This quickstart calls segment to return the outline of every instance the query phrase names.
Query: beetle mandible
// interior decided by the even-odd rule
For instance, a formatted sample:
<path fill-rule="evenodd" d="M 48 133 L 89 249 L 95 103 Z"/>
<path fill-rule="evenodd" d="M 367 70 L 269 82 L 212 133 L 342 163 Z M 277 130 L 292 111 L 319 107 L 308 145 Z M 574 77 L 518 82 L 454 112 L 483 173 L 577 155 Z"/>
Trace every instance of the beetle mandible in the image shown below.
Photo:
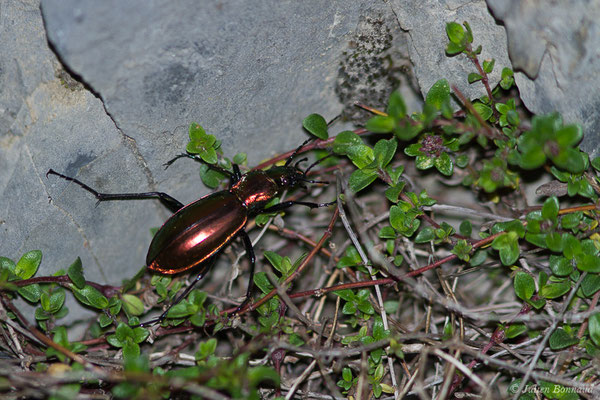
<path fill-rule="evenodd" d="M 55 175 L 78 185 L 95 196 L 98 201 L 138 199 L 158 199 L 174 213 L 156 233 L 149 247 L 146 259 L 146 264 L 150 270 L 166 274 L 175 274 L 199 266 L 198 276 L 175 301 L 157 318 L 142 324 L 146 326 L 163 321 L 171 307 L 187 296 L 197 282 L 203 278 L 212 266 L 216 253 L 237 236 L 243 240 L 250 263 L 250 277 L 244 301 L 236 308 L 238 312 L 249 300 L 253 286 L 253 277 L 255 265 L 255 256 L 251 241 L 244 229 L 248 218 L 262 212 L 276 212 L 284 210 L 294 205 L 302 205 L 312 208 L 329 206 L 337 202 L 321 203 L 298 201 L 287 201 L 265 208 L 266 204 L 284 190 L 295 187 L 304 182 L 316 183 L 320 182 L 307 179 L 307 172 L 322 160 L 318 160 L 303 171 L 297 166 L 303 159 L 291 165 L 293 158 L 311 139 L 309 139 L 297 148 L 287 160 L 284 166 L 274 166 L 267 170 L 254 170 L 242 175 L 238 166 L 233 164 L 233 173 L 223 169 L 209 165 L 230 177 L 231 183 L 229 189 L 209 194 L 189 204 L 185 205 L 164 192 L 124 193 L 116 194 L 100 193 L 77 179 L 59 173 L 51 169 L 45 175 Z M 167 167 L 180 157 L 198 158 L 190 154 L 182 154 L 167 163 Z"/>

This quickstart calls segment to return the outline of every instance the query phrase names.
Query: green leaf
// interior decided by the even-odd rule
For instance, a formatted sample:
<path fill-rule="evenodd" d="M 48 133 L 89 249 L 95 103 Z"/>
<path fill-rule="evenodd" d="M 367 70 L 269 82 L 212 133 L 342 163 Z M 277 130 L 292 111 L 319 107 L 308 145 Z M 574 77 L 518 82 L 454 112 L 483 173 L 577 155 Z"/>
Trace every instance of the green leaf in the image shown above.
<path fill-rule="evenodd" d="M 455 254 L 460 259 L 466 262 L 469 262 L 470 258 L 470 251 L 471 253 L 473 247 L 466 240 L 462 239 L 457 242 L 455 246 L 451 251 L 451 253 Z"/>
<path fill-rule="evenodd" d="M 393 203 L 397 203 L 400 195 L 404 187 L 404 184 L 402 184 L 397 186 L 389 187 L 385 190 L 385 195 L 388 200 Z"/>
<path fill-rule="evenodd" d="M 28 279 L 35 275 L 40 264 L 42 259 L 42 252 L 39 250 L 33 250 L 24 254 L 18 262 L 17 262 L 14 273 L 22 279 Z"/>
<path fill-rule="evenodd" d="M 434 164 L 438 171 L 444 175 L 449 176 L 453 175 L 453 163 L 452 161 L 446 152 L 444 152 L 440 155 L 441 156 L 434 159 Z"/>
<path fill-rule="evenodd" d="M 318 114 L 311 114 L 305 118 L 302 123 L 303 126 L 307 131 L 320 139 L 324 140 L 328 138 L 328 128 L 326 120 L 322 116 Z"/>
<path fill-rule="evenodd" d="M 107 307 L 109 303 L 107 298 L 103 295 L 96 289 L 89 285 L 85 285 L 82 289 L 78 289 L 74 284 L 72 287 L 73 293 L 78 300 L 85 304 L 99 309 L 103 309 Z"/>
<path fill-rule="evenodd" d="M 569 147 L 574 146 L 580 142 L 583 137 L 583 131 L 581 126 L 577 124 L 569 124 L 571 125 L 566 125 L 556 131 L 557 142 L 560 147 Z"/>
<path fill-rule="evenodd" d="M 476 73 L 473 72 L 468 74 L 468 81 L 470 84 L 478 81 L 484 78 L 480 75 Z"/>
<path fill-rule="evenodd" d="M 596 273 L 600 272 L 600 257 L 590 254 L 583 254 L 576 256 L 577 264 L 577 268 L 582 271 Z"/>
<path fill-rule="evenodd" d="M 566 332 L 563 328 L 559 328 L 554 331 L 550 337 L 549 342 L 550 348 L 553 350 L 560 350 L 571 346 L 579 343 L 579 339 Z"/>
<path fill-rule="evenodd" d="M 417 156 L 415 160 L 415 165 L 418 169 L 425 170 L 430 168 L 434 166 L 434 159 L 435 158 L 423 155 L 421 156 Z"/>
<path fill-rule="evenodd" d="M 375 133 L 388 133 L 393 131 L 396 125 L 396 121 L 393 117 L 389 116 L 382 116 L 378 115 L 371 118 L 367 121 L 365 126 L 368 131 Z"/>
<path fill-rule="evenodd" d="M 364 145 L 363 141 L 360 136 L 355 133 L 351 131 L 341 131 L 335 138 L 333 145 L 333 151 L 338 154 L 345 155 L 348 153 L 348 149 L 353 146 Z"/>
<path fill-rule="evenodd" d="M 463 236 L 470 237 L 472 233 L 472 225 L 470 221 L 468 220 L 463 220 L 460 225 L 459 227 L 459 231 Z"/>
<path fill-rule="evenodd" d="M 144 310 L 144 306 L 141 300 L 136 296 L 128 294 L 124 294 L 122 297 L 123 302 L 123 306 L 128 315 L 135 316 L 139 316 L 143 314 Z"/>
<path fill-rule="evenodd" d="M 426 243 L 431 241 L 435 239 L 435 235 L 433 227 L 427 226 L 420 231 L 415 238 L 415 243 Z"/>
<path fill-rule="evenodd" d="M 492 234 L 495 234 L 499 232 L 506 231 L 506 232 L 511 231 L 515 232 L 518 236 L 522 238 L 525 233 L 525 229 L 522 222 L 519 220 L 513 220 L 509 221 L 497 223 L 492 227 Z"/>
<path fill-rule="evenodd" d="M 59 288 L 53 292 L 49 298 L 48 307 L 44 309 L 52 314 L 57 313 L 61 309 L 64 304 L 66 296 L 64 289 Z"/>
<path fill-rule="evenodd" d="M 377 166 L 381 169 L 383 169 L 389 164 L 396 152 L 397 145 L 397 141 L 395 139 L 385 140 L 383 139 L 378 141 L 374 147 L 374 157 L 377 162 Z"/>
<path fill-rule="evenodd" d="M 561 296 L 568 292 L 571 288 L 570 283 L 566 282 L 559 282 L 557 283 L 551 283 L 546 285 L 541 289 L 540 293 L 542 297 L 549 299 L 553 299 Z"/>
<path fill-rule="evenodd" d="M 402 207 L 398 206 L 392 206 L 390 209 L 390 213 L 389 218 L 391 226 L 405 236 L 409 237 L 419 228 L 420 224 L 420 219 L 416 218 L 416 212 L 407 212 L 403 211 Z"/>
<path fill-rule="evenodd" d="M 460 168 L 464 168 L 468 165 L 470 160 L 469 159 L 468 155 L 464 154 L 457 156 L 455 160 L 457 166 Z"/>
<path fill-rule="evenodd" d="M 361 169 L 371 165 L 374 160 L 374 152 L 372 148 L 366 145 L 362 144 L 360 145 L 348 147 L 347 151 L 347 155 L 357 167 Z"/>
<path fill-rule="evenodd" d="M 387 114 L 396 120 L 403 119 L 406 115 L 406 106 L 404 102 L 403 97 L 398 90 L 392 92 L 390 96 L 387 108 Z"/>
<path fill-rule="evenodd" d="M 487 258 L 487 251 L 485 250 L 481 250 L 482 249 L 475 251 L 475 252 L 471 258 L 470 261 L 471 266 L 475 267 L 481 265 Z"/>
<path fill-rule="evenodd" d="M 235 154 L 232 161 L 234 164 L 241 165 L 246 163 L 247 159 L 247 154 L 245 153 L 238 153 L 236 154 Z"/>
<path fill-rule="evenodd" d="M 379 233 L 379 237 L 383 239 L 395 239 L 397 235 L 396 234 L 394 230 L 391 226 L 386 226 L 382 228 Z"/>
<path fill-rule="evenodd" d="M 514 323 L 516 324 L 511 324 L 508 329 L 505 330 L 505 334 L 507 339 L 511 339 L 519 336 L 524 333 L 528 330 L 525 324 L 521 323 Z"/>
<path fill-rule="evenodd" d="M 363 301 L 358 303 L 357 306 L 359 310 L 365 314 L 371 315 L 375 313 L 375 311 L 371 303 L 367 300 L 368 301 Z"/>
<path fill-rule="evenodd" d="M 140 357 L 140 348 L 138 344 L 132 341 L 126 341 L 126 342 L 123 346 L 123 356 L 124 360 L 129 360 L 134 359 Z"/>
<path fill-rule="evenodd" d="M 133 329 L 133 341 L 136 343 L 140 343 L 146 340 L 148 337 L 150 333 L 147 329 L 141 327 L 137 327 Z M 131 319 L 137 321 L 136 323 L 139 323 L 139 321 L 136 317 Z"/>
<path fill-rule="evenodd" d="M 204 139 L 206 135 L 206 133 L 202 126 L 195 122 L 190 123 L 189 132 L 189 137 L 191 141 L 200 141 Z"/>
<path fill-rule="evenodd" d="M 511 88 L 514 82 L 513 71 L 509 68 L 504 67 L 502 71 L 500 85 L 502 89 L 507 90 Z"/>
<path fill-rule="evenodd" d="M 566 276 L 570 275 L 573 271 L 573 266 L 571 265 L 571 261 L 562 256 L 550 255 L 549 260 L 549 266 L 553 274 L 557 276 Z"/>
<path fill-rule="evenodd" d="M 478 114 L 480 115 L 483 120 L 487 120 L 491 117 L 493 113 L 492 108 L 480 102 L 475 102 L 474 104 L 473 102 L 473 107 Z"/>
<path fill-rule="evenodd" d="M 414 125 L 407 121 L 404 122 L 395 127 L 394 131 L 394 135 L 400 139 L 400 140 L 407 141 L 411 140 L 419 134 L 423 129 L 423 124 L 414 124 Z M 435 107 L 425 104 L 424 109 L 429 107 L 435 111 Z M 431 116 L 435 118 L 435 115 Z"/>
<path fill-rule="evenodd" d="M 484 60 L 483 63 L 483 70 L 488 74 L 490 74 L 493 70 L 495 63 L 495 59 L 490 59 L 492 60 Z"/>
<path fill-rule="evenodd" d="M 253 278 L 256 285 L 264 294 L 269 293 L 272 289 L 273 291 L 273 287 L 268 278 L 265 272 L 258 272 L 256 273 L 255 273 Z"/>
<path fill-rule="evenodd" d="M 426 99 L 426 103 L 433 106 L 439 110 L 445 102 L 449 102 L 450 98 L 450 87 L 448 81 L 445 79 L 440 79 L 432 86 L 427 94 Z"/>
<path fill-rule="evenodd" d="M 596 274 L 587 274 L 584 278 L 581 284 L 582 291 L 586 297 L 590 297 L 597 292 L 600 288 L 600 276 Z"/>
<path fill-rule="evenodd" d="M 582 249 L 580 241 L 576 237 L 566 232 L 563 236 L 563 247 L 564 245 L 563 252 L 564 256 L 568 259 L 572 259 L 578 256 L 582 253 Z"/>
<path fill-rule="evenodd" d="M 204 185 L 205 185 L 209 188 L 214 189 L 218 187 L 221 181 L 227 178 L 227 176 L 220 172 L 216 170 L 211 168 L 207 165 L 201 165 L 200 170 L 200 177 Z"/>
<path fill-rule="evenodd" d="M 216 349 L 217 345 L 217 341 L 214 337 L 204 342 L 200 342 L 198 346 L 198 350 L 195 355 L 196 361 L 207 359 L 209 356 L 213 355 Z"/>
<path fill-rule="evenodd" d="M 377 173 L 375 170 L 367 169 L 361 169 L 354 171 L 351 175 L 349 179 L 349 187 L 352 191 L 356 193 L 370 185 L 377 177 Z"/>
<path fill-rule="evenodd" d="M 349 289 L 341 289 L 343 290 L 339 290 L 332 292 L 337 295 L 344 300 L 348 302 L 353 302 L 356 298 L 356 297 L 353 291 Z"/>
<path fill-rule="evenodd" d="M 554 252 L 562 252 L 564 245 L 562 240 L 562 236 L 560 233 L 556 232 L 551 232 L 546 235 L 546 245 L 548 249 Z"/>
<path fill-rule="evenodd" d="M 516 295 L 523 300 L 529 300 L 532 296 L 535 291 L 535 282 L 533 278 L 528 274 L 524 272 L 520 271 L 515 275 L 514 282 L 514 287 Z"/>
<path fill-rule="evenodd" d="M 351 369 L 347 367 L 344 367 L 342 372 L 342 377 L 344 381 L 351 382 L 353 377 L 352 374 Z"/>
<path fill-rule="evenodd" d="M 592 167 L 598 171 L 600 171 L 600 156 L 596 157 L 591 161 L 591 163 Z"/>
<path fill-rule="evenodd" d="M 10 259 L 6 257 L 0 257 L 0 271 L 5 270 L 9 271 L 14 274 L 15 272 L 16 265 L 13 260 Z"/>
<path fill-rule="evenodd" d="M 571 213 L 563 215 L 561 219 L 561 227 L 565 229 L 571 229 L 576 227 L 579 226 L 580 222 L 583 217 L 583 213 L 579 212 L 574 212 L 576 213 Z"/>
<path fill-rule="evenodd" d="M 83 274 L 82 263 L 80 257 L 77 258 L 71 265 L 68 269 L 67 273 L 69 277 L 78 289 L 82 289 L 85 285 L 86 281 Z"/>
<path fill-rule="evenodd" d="M 266 251 L 265 250 L 264 255 L 274 268 L 281 272 L 282 272 L 282 266 L 281 268 L 283 257 L 276 253 L 271 251 Z"/>
<path fill-rule="evenodd" d="M 594 343 L 598 346 L 600 346 L 600 313 L 595 313 L 589 317 L 588 326 L 590 337 Z"/>
<path fill-rule="evenodd" d="M 446 50 L 447 54 L 451 56 L 462 52 L 466 49 L 465 45 L 456 44 L 452 42 L 449 42 L 446 47 Z"/>
<path fill-rule="evenodd" d="M 557 218 L 559 209 L 559 202 L 556 196 L 552 196 L 545 201 L 542 207 L 542 218 L 552 220 L 554 221 Z"/>
<path fill-rule="evenodd" d="M 531 149 L 526 152 L 522 153 L 519 164 L 523 169 L 535 169 L 541 166 L 545 163 L 546 159 L 546 155 L 541 147 L 537 147 Z"/>
<path fill-rule="evenodd" d="M 31 284 L 33 285 L 29 285 L 22 287 L 20 287 L 17 291 L 21 296 L 30 302 L 35 303 L 39 302 L 40 301 L 41 295 L 41 287 L 37 284 Z"/>
<path fill-rule="evenodd" d="M 458 44 L 464 44 L 466 39 L 466 35 L 464 30 L 462 26 L 455 22 L 450 22 L 446 24 L 446 32 L 449 39 L 451 43 Z"/>
<path fill-rule="evenodd" d="M 495 238 L 492 243 L 493 248 L 499 251 L 500 257 L 503 265 L 511 265 L 515 263 L 518 258 L 520 254 L 520 250 L 518 242 L 518 235 L 515 231 L 511 231 L 506 233 Z"/>

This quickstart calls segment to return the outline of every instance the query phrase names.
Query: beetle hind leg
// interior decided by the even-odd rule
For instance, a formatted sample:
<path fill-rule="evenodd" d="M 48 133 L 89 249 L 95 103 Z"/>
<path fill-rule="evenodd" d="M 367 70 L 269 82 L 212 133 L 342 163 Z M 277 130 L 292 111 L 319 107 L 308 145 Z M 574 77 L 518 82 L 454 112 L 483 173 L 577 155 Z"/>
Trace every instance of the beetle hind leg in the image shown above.
<path fill-rule="evenodd" d="M 95 190 L 77 179 L 61 174 L 51 169 L 46 174 L 46 178 L 49 175 L 55 175 L 61 178 L 74 183 L 81 187 L 95 196 L 98 201 L 122 200 L 141 199 L 154 199 L 158 198 L 167 208 L 173 212 L 176 212 L 185 206 L 183 204 L 171 196 L 163 192 L 126 193 L 117 194 L 101 193 Z"/>

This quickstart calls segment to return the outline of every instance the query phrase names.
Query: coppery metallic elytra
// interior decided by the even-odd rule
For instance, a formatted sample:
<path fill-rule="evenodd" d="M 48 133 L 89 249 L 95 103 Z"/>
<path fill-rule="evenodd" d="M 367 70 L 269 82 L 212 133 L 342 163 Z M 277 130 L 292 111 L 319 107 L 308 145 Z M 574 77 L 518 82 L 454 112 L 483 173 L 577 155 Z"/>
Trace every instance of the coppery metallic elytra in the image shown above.
<path fill-rule="evenodd" d="M 314 208 L 327 206 L 335 203 L 319 203 L 295 201 L 287 201 L 268 208 L 264 206 L 287 188 L 291 188 L 303 182 L 316 182 L 307 179 L 306 174 L 316 163 L 310 166 L 304 171 L 298 168 L 298 162 L 294 165 L 290 165 L 292 159 L 307 142 L 305 142 L 290 156 L 284 166 L 271 168 L 265 171 L 251 171 L 242 175 L 237 165 L 233 164 L 233 173 L 217 168 L 231 177 L 231 185 L 229 189 L 210 194 L 185 206 L 180 202 L 163 192 L 130 193 L 114 194 L 100 193 L 78 180 L 58 173 L 51 169 L 46 174 L 56 175 L 68 181 L 73 182 L 94 195 L 98 201 L 159 198 L 169 209 L 175 212 L 162 226 L 153 238 L 148 251 L 146 262 L 149 269 L 165 274 L 175 274 L 198 266 L 198 276 L 161 316 L 141 325 L 148 325 L 160 322 L 166 317 L 170 308 L 186 296 L 197 282 L 208 272 L 214 260 L 214 256 L 236 236 L 240 236 L 244 242 L 250 263 L 250 276 L 245 299 L 239 306 L 238 311 L 248 301 L 253 287 L 253 277 L 255 262 L 255 257 L 251 242 L 244 228 L 249 217 L 262 212 L 277 212 L 297 204 Z M 170 161 L 167 166 L 180 157 L 187 157 L 199 160 L 195 155 L 183 154 Z"/>

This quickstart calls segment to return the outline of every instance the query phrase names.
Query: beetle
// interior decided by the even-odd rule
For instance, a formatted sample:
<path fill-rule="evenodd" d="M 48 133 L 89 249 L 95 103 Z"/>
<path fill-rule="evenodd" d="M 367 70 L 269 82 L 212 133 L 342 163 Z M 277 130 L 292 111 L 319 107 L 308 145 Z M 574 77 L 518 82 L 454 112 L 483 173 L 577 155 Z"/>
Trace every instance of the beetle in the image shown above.
<path fill-rule="evenodd" d="M 229 189 L 211 193 L 189 204 L 185 205 L 164 192 L 124 193 L 116 194 L 100 193 L 77 179 L 62 174 L 50 169 L 45 176 L 54 175 L 78 185 L 95 196 L 98 201 L 138 199 L 158 199 L 174 213 L 155 234 L 147 252 L 146 265 L 150 270 L 170 275 L 175 274 L 197 267 L 199 268 L 197 277 L 175 301 L 157 318 L 142 324 L 144 326 L 158 323 L 165 319 L 169 309 L 187 296 L 197 282 L 203 278 L 212 266 L 216 254 L 236 237 L 240 237 L 244 243 L 250 263 L 250 277 L 244 301 L 236 308 L 237 313 L 249 300 L 253 287 L 253 278 L 255 266 L 255 255 L 251 241 L 244 228 L 249 217 L 262 213 L 268 213 L 282 211 L 294 205 L 302 205 L 312 208 L 326 207 L 337 202 L 321 203 L 298 201 L 286 201 L 267 208 L 266 204 L 286 189 L 298 186 L 305 182 L 312 183 L 325 183 L 307 179 L 307 172 L 322 160 L 318 160 L 303 171 L 298 166 L 305 158 L 291 164 L 294 157 L 311 139 L 309 139 L 297 148 L 287 160 L 284 166 L 274 166 L 267 170 L 253 170 L 242 175 L 238 165 L 232 164 L 233 173 L 222 168 L 208 165 L 231 177 Z M 168 168 L 177 158 L 186 157 L 202 161 L 192 154 L 181 154 L 165 164 Z"/>

